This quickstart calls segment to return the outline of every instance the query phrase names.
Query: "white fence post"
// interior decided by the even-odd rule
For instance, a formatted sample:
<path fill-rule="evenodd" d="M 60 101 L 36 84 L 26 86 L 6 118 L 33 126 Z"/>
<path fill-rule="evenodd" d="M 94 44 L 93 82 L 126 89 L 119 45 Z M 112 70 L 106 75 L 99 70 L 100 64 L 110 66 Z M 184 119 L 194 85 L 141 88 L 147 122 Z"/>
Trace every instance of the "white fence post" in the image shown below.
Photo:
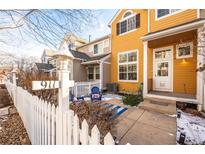
<path fill-rule="evenodd" d="M 17 80 L 16 76 L 16 72 L 14 69 L 12 72 L 12 76 L 13 90 L 13 101 L 14 105 L 16 105 L 17 93 L 16 88 L 17 90 L 17 85 L 16 80 Z"/>

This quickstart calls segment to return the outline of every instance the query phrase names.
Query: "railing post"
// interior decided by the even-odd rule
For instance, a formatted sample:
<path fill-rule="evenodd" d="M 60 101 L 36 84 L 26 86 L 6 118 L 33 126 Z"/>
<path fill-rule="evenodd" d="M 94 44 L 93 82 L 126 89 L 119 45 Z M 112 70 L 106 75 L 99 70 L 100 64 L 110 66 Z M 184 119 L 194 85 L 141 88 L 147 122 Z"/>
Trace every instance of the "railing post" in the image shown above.
<path fill-rule="evenodd" d="M 16 107 L 17 93 L 17 84 L 16 79 L 17 81 L 16 75 L 16 71 L 14 68 L 12 72 L 12 76 L 13 90 L 13 102 Z"/>
<path fill-rule="evenodd" d="M 91 82 L 89 82 L 89 94 L 91 94 Z"/>

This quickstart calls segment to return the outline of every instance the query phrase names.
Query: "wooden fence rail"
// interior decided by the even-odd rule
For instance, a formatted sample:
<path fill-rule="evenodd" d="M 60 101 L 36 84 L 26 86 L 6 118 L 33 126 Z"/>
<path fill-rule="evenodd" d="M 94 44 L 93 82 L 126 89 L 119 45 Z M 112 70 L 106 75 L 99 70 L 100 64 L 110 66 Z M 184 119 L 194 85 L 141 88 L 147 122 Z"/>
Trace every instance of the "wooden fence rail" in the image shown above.
<path fill-rule="evenodd" d="M 71 110 L 63 111 L 48 102 L 41 100 L 36 96 L 31 95 L 30 93 L 20 87 L 18 87 L 14 84 L 8 81 L 5 84 L 7 88 L 10 95 L 14 101 L 14 104 L 17 109 L 26 129 L 30 139 L 31 143 L 35 145 L 54 145 L 58 144 L 62 145 L 74 145 L 72 144 L 78 145 L 82 144 L 83 145 L 89 145 L 93 144 L 97 145 L 100 144 L 100 133 L 96 125 L 92 128 L 90 137 L 89 132 L 89 127 L 87 122 L 85 119 L 82 123 L 82 126 L 80 127 L 78 116 L 73 114 L 75 113 Z M 114 145 L 115 143 L 111 134 L 109 132 L 104 139 L 104 144 L 109 145 Z"/>

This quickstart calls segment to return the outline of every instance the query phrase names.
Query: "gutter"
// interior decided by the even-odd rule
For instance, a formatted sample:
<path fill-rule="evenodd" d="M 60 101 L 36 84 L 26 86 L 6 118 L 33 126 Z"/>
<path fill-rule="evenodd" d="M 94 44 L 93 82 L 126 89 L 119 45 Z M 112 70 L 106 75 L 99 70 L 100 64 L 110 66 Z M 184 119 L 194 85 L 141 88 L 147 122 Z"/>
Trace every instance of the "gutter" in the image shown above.
<path fill-rule="evenodd" d="M 140 38 L 144 41 L 149 41 L 155 39 L 161 38 L 166 36 L 170 36 L 171 35 L 180 33 L 188 31 L 193 30 L 203 25 L 204 23 L 205 25 L 205 20 L 200 20 L 202 21 L 199 21 L 185 25 L 183 25 L 179 27 L 177 27 L 170 29 L 159 32 L 145 36 L 144 36 Z"/>

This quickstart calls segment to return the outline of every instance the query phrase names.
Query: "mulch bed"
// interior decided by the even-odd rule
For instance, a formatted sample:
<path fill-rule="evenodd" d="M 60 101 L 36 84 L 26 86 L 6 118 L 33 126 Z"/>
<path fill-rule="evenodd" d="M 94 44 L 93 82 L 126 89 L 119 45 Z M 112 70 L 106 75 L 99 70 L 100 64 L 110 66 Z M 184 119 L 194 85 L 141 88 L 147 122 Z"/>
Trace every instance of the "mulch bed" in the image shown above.
<path fill-rule="evenodd" d="M 25 129 L 22 121 L 18 113 L 16 112 L 17 113 L 13 112 L 15 113 L 11 113 L 8 115 L 0 116 L 0 144 L 7 145 L 29 145 L 31 144 L 27 134 L 26 129 Z M 15 107 L 12 108 L 15 110 Z"/>

